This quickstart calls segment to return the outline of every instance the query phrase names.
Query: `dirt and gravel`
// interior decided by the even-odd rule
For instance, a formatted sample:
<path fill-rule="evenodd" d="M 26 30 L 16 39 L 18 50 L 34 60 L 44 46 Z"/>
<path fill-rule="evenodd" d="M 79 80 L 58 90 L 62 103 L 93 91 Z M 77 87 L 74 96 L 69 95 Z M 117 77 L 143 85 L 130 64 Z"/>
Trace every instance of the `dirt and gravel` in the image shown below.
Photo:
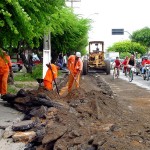
<path fill-rule="evenodd" d="M 20 110 L 26 114 L 23 120 L 31 120 L 36 123 L 28 130 L 36 132 L 36 137 L 27 142 L 26 150 L 36 149 L 37 150 L 122 150 L 150 150 L 150 106 L 149 91 L 127 82 L 120 79 L 112 80 L 112 75 L 96 74 L 90 74 L 92 75 L 82 76 L 81 81 L 80 88 L 72 90 L 72 92 L 61 97 L 58 96 L 56 92 L 50 92 L 41 88 L 28 91 L 26 93 L 23 97 L 19 95 L 14 98 L 10 105 L 16 108 L 23 108 Z M 67 78 L 60 80 L 59 88 L 64 86 L 66 84 Z M 36 103 L 36 107 L 32 104 L 35 104 L 35 99 L 40 100 L 40 105 Z M 44 102 L 42 106 L 41 97 Z M 22 131 L 26 133 L 26 130 Z"/>

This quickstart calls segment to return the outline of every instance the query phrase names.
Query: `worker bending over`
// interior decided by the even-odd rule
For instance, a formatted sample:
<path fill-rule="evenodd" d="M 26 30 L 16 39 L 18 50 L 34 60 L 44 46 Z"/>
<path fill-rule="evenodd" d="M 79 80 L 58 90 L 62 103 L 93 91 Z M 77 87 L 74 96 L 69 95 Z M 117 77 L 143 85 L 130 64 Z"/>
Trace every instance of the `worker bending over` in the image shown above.
<path fill-rule="evenodd" d="M 53 81 L 55 81 L 55 80 L 58 76 L 58 71 L 59 67 L 53 64 L 49 64 L 51 63 L 45 65 L 49 68 L 48 69 L 45 76 L 43 81 L 44 83 L 44 87 L 48 90 L 53 90 Z"/>
<path fill-rule="evenodd" d="M 83 65 L 83 63 L 81 59 L 81 54 L 80 52 L 76 52 L 76 54 L 74 55 L 69 56 L 68 61 L 67 67 L 68 67 L 70 74 L 69 73 L 68 86 L 68 92 L 70 92 L 72 88 L 72 86 L 75 80 L 76 89 L 77 88 L 79 87 L 79 83 L 80 77 L 82 71 Z"/>
<path fill-rule="evenodd" d="M 3 95 L 7 94 L 7 84 L 9 73 L 12 74 L 12 66 L 11 62 L 10 57 L 6 52 L 7 51 L 1 50 L 0 51 L 0 93 L 2 97 Z"/>

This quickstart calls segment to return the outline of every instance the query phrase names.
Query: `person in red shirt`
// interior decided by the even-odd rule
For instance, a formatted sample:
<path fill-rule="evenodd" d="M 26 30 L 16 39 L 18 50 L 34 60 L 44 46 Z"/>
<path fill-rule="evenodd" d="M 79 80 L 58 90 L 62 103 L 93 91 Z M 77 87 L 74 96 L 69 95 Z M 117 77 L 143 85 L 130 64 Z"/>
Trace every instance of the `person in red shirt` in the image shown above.
<path fill-rule="evenodd" d="M 115 65 L 114 68 L 120 68 L 121 63 L 118 56 L 117 58 L 116 56 L 116 60 L 114 61 Z"/>
<path fill-rule="evenodd" d="M 127 71 L 127 67 L 128 57 L 127 55 L 122 63 L 123 67 L 123 74 L 124 72 L 126 76 Z"/>
<path fill-rule="evenodd" d="M 146 64 L 150 64 L 150 59 L 149 61 L 147 56 L 145 56 L 142 62 L 142 74 L 146 73 L 145 72 L 145 66 Z"/>
<path fill-rule="evenodd" d="M 116 57 L 115 61 L 114 60 L 113 65 L 115 63 L 114 69 L 114 71 L 116 67 L 117 69 L 118 74 L 119 76 L 119 71 L 121 64 L 120 59 L 119 61 L 119 57 Z"/>

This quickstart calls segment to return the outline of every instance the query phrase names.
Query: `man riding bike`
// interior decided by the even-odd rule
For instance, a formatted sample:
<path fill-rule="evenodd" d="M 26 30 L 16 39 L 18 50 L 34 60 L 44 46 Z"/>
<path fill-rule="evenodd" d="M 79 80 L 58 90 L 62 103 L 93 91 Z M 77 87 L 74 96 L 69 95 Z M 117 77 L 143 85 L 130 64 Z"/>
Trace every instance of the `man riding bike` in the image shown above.
<path fill-rule="evenodd" d="M 145 71 L 145 66 L 146 64 L 150 64 L 150 59 L 149 61 L 147 56 L 145 56 L 142 62 L 142 69 L 141 73 L 144 74 L 146 70 Z"/>
<path fill-rule="evenodd" d="M 127 68 L 129 80 L 131 82 L 133 79 L 134 70 L 136 63 L 134 56 L 135 55 L 131 55 L 131 56 L 128 61 L 127 64 Z M 132 68 L 133 68 L 133 69 L 132 70 Z"/>

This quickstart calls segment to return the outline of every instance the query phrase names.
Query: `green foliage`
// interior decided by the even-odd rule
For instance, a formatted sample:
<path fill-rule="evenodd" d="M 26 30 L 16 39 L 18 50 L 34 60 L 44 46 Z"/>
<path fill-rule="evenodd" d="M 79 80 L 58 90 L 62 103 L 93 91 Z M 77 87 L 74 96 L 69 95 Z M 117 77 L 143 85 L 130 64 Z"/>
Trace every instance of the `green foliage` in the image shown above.
<path fill-rule="evenodd" d="M 121 53 L 120 54 L 125 52 L 128 53 L 126 52 L 133 54 L 136 52 L 142 54 L 144 54 L 146 51 L 146 47 L 141 45 L 141 44 L 135 42 L 127 41 L 120 41 L 122 42 L 117 42 L 113 44 L 114 45 L 110 47 L 109 46 L 108 51 L 113 51 Z"/>
<path fill-rule="evenodd" d="M 33 69 L 33 73 L 32 71 L 31 77 L 35 79 L 40 78 L 42 78 L 43 68 L 42 64 L 40 64 L 36 65 Z"/>
<path fill-rule="evenodd" d="M 57 22 L 56 30 L 52 34 L 52 48 L 55 52 L 56 53 L 62 52 L 64 53 L 69 52 L 67 53 L 72 53 L 76 51 L 80 51 L 85 54 L 85 50 L 84 50 L 88 43 L 88 32 L 90 28 L 90 20 L 82 18 L 78 18 L 78 16 L 73 13 L 71 9 L 67 8 L 65 8 L 60 10 L 59 10 L 57 14 L 52 15 L 53 20 L 51 21 L 56 22 Z M 59 18 L 59 23 L 58 21 Z M 52 23 L 55 24 L 56 24 L 56 23 Z M 63 30 L 60 30 L 61 29 Z"/>
<path fill-rule="evenodd" d="M 1 47 L 10 51 L 16 49 L 14 48 L 21 49 L 21 45 L 24 48 L 30 47 L 31 48 L 36 48 L 43 44 L 43 35 L 51 32 L 52 50 L 52 55 L 56 55 L 60 52 L 67 53 L 72 53 L 75 51 L 81 51 L 82 54 L 86 53 L 85 49 L 88 43 L 88 32 L 90 28 L 90 24 L 91 20 L 82 18 L 80 18 L 74 13 L 72 9 L 65 7 L 65 0 L 11 0 L 1 1 L 0 3 L 0 32 L 1 30 L 0 39 L 0 45 Z"/>
<path fill-rule="evenodd" d="M 120 54 L 120 58 L 123 59 L 127 56 L 130 57 L 131 55 L 131 53 L 127 52 L 123 52 L 121 53 Z"/>
<path fill-rule="evenodd" d="M 0 46 L 6 49 L 10 48 L 8 49 L 14 48 L 18 46 L 18 42 L 23 41 L 28 45 L 31 47 L 36 46 L 38 46 L 34 44 L 38 44 L 38 39 L 43 38 L 44 32 L 48 32 L 51 28 L 50 22 L 51 18 L 51 15 L 55 13 L 56 11 L 64 6 L 65 6 L 65 0 L 29 0 L 31 1 L 23 0 L 8 0 L 6 1 L 2 0 L 0 3 L 0 32 L 1 30 L 0 39 Z"/>
<path fill-rule="evenodd" d="M 148 27 L 146 27 L 139 30 L 135 31 L 134 31 L 131 37 L 132 41 L 137 42 L 147 47 L 150 47 L 150 28 Z"/>

